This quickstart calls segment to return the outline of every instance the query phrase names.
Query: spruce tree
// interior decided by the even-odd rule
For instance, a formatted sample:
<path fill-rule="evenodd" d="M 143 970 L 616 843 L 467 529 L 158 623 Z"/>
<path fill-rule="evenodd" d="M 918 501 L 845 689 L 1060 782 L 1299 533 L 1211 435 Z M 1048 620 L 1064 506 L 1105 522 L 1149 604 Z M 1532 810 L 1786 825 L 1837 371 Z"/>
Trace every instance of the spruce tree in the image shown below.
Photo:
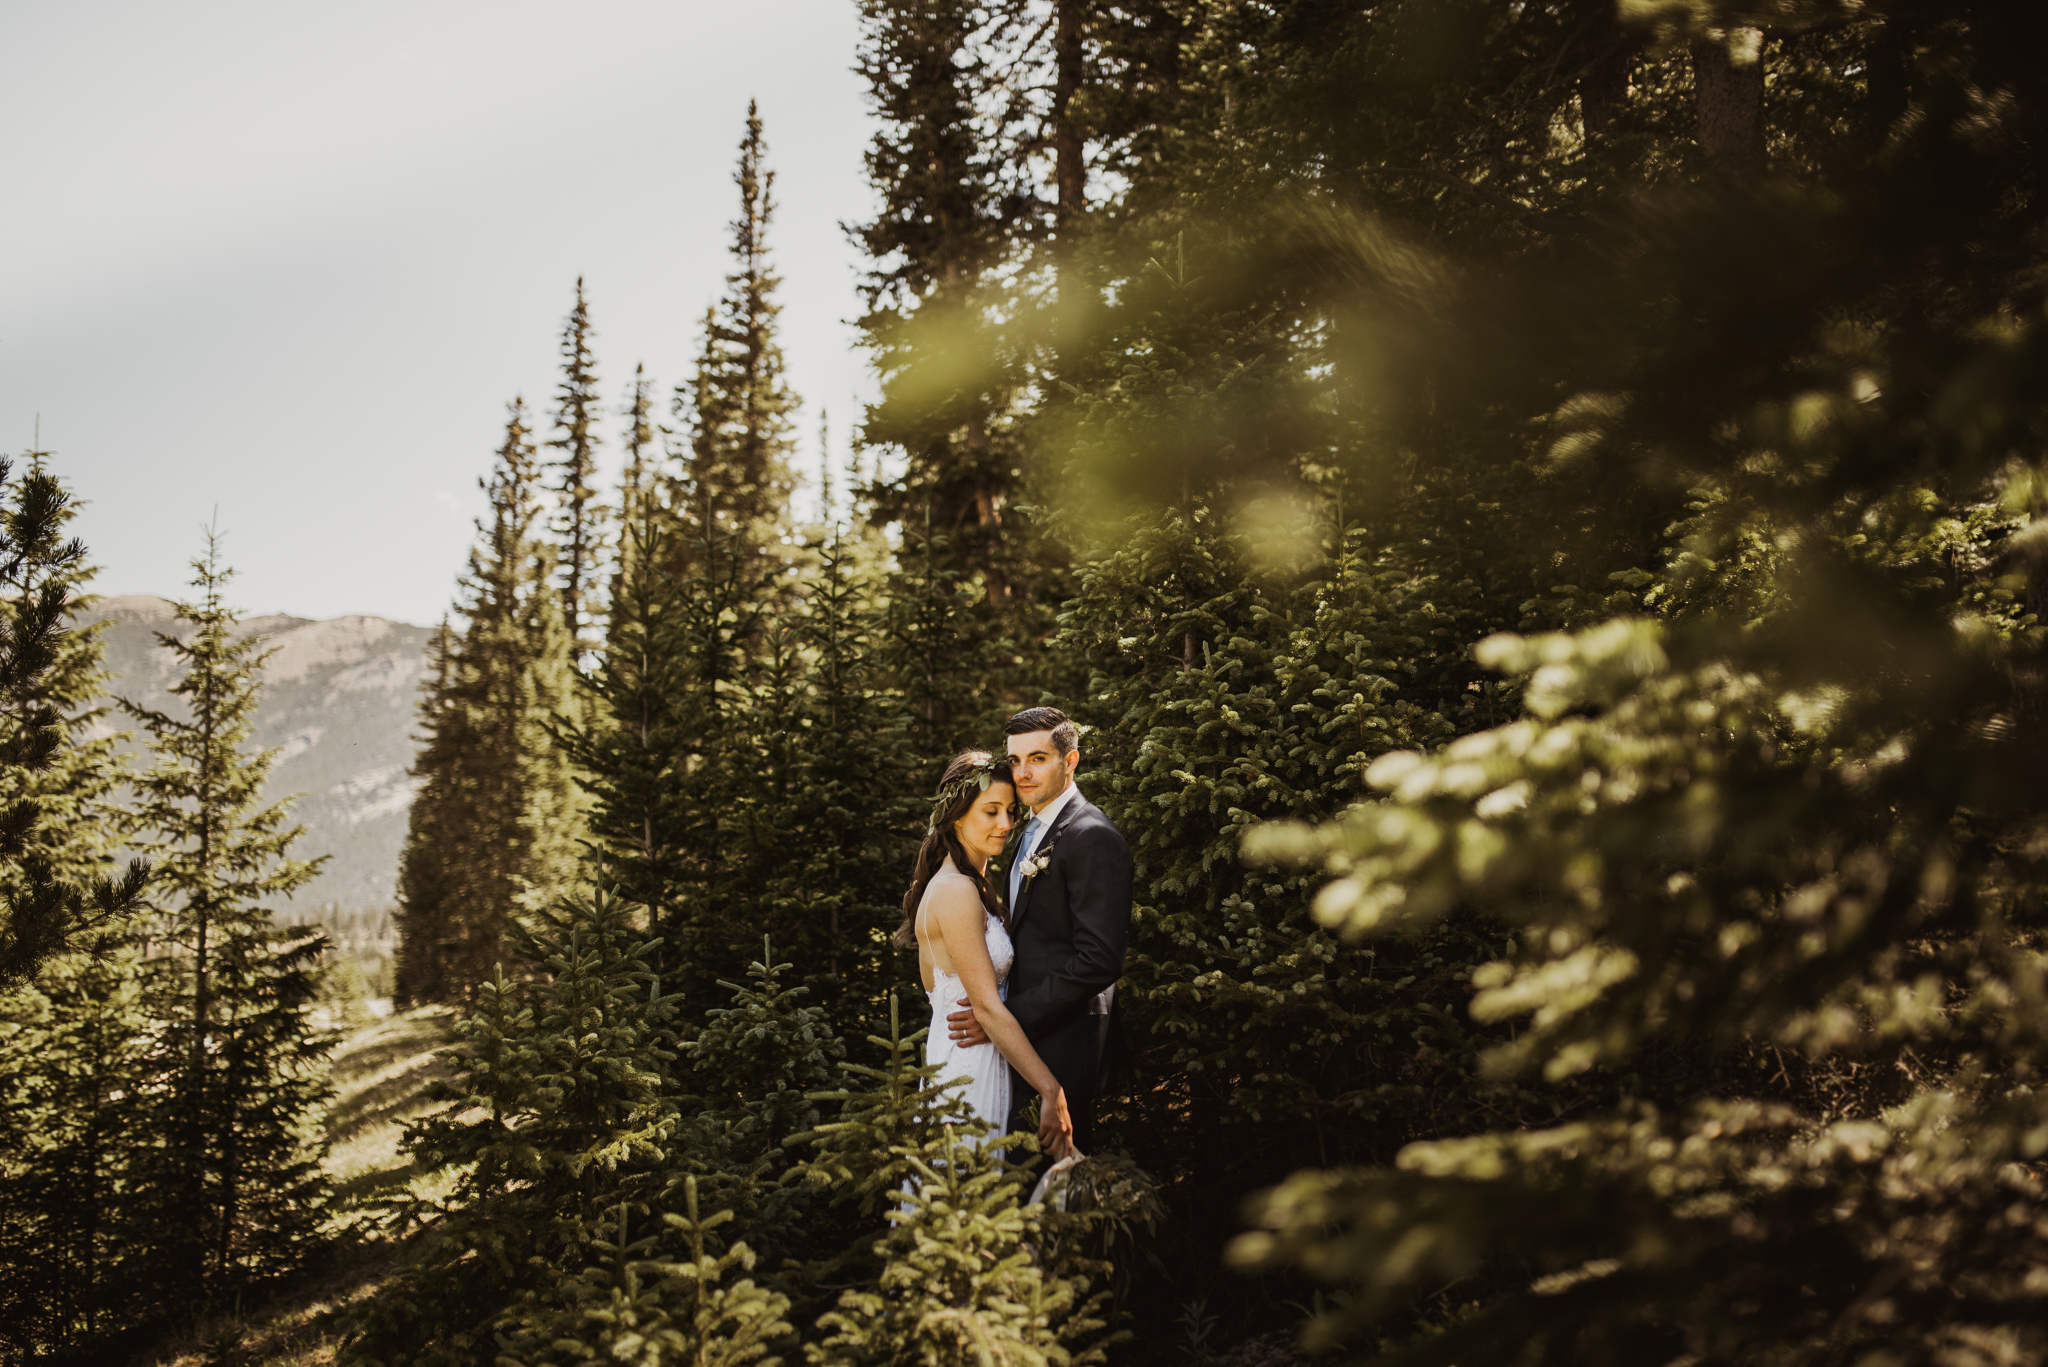
<path fill-rule="evenodd" d="M 887 587 L 886 636 L 880 653 L 894 691 L 908 714 L 908 739 L 914 752 L 935 768 L 962 749 L 995 733 L 1000 716 L 1016 708 L 996 690 L 1003 658 L 992 615 L 984 611 L 948 555 L 949 538 L 927 518 L 902 528 L 902 541 Z"/>
<path fill-rule="evenodd" d="M 888 1036 L 868 1035 L 866 1042 L 883 1052 L 880 1066 L 847 1061 L 837 1066 L 851 1081 L 868 1083 L 863 1091 L 853 1087 L 816 1093 L 811 1100 L 837 1104 L 837 1114 L 802 1137 L 812 1152 L 795 1172 L 800 1181 L 829 1192 L 833 1205 L 851 1204 L 859 1215 L 869 1220 L 881 1215 L 915 1177 L 910 1157 L 945 1145 L 946 1129 L 959 1121 L 951 1094 L 960 1084 L 935 1085 L 938 1067 L 921 1064 L 923 1029 L 904 1034 L 898 993 L 889 994 Z M 984 1131 L 969 1126 L 961 1132 L 972 1138 L 984 1137 Z"/>
<path fill-rule="evenodd" d="M 862 284 L 869 312 L 860 321 L 882 382 L 880 400 L 867 411 L 860 439 L 903 452 L 902 474 L 868 489 L 875 518 L 922 537 L 918 554 L 939 557 L 944 571 L 985 606 L 975 636 L 1033 643 L 1051 628 L 1050 605 L 1064 590 L 1064 555 L 1023 505 L 1037 500 L 1029 481 L 1034 453 L 1015 418 L 1029 383 L 1028 304 L 1018 296 L 1017 258 L 1032 196 L 1007 180 L 1011 130 L 1002 36 L 1022 22 L 1014 8 L 867 0 L 859 62 L 881 125 L 866 157 L 880 212 L 859 231 L 873 264 Z M 1038 700 L 1037 658 L 990 658 L 992 688 L 1017 692 L 1017 705 Z"/>
<path fill-rule="evenodd" d="M 610 594 L 615 598 L 626 575 L 631 571 L 633 552 L 628 543 L 630 529 L 643 527 L 652 507 L 659 507 L 661 481 L 653 413 L 653 382 L 644 375 L 644 365 L 636 364 L 628 399 L 619 414 L 625 425 L 621 440 L 624 458 L 620 479 L 618 521 L 620 538 Z"/>
<path fill-rule="evenodd" d="M 807 987 L 783 985 L 792 964 L 777 961 L 771 939 L 763 937 L 761 957 L 749 965 L 746 983 L 721 982 L 731 995 L 731 1003 L 708 1011 L 687 1048 L 687 1075 L 694 1098 L 721 1131 L 721 1145 L 734 1170 L 749 1171 L 764 1163 L 780 1163 L 784 1143 L 794 1134 L 808 1131 L 819 1119 L 810 1095 L 831 1081 L 845 1050 L 825 1008 L 800 1001 L 813 993 Z"/>
<path fill-rule="evenodd" d="M 130 826 L 116 799 L 120 771 L 106 717 L 101 630 L 74 624 L 93 604 L 86 591 L 92 572 L 78 543 L 62 536 L 76 509 L 46 465 L 47 452 L 30 451 L 28 473 L 8 489 L 4 599 L 7 691 L 2 723 L 14 855 L 0 867 L 12 913 L 0 937 L 0 1156 L 0 1345 L 0 1358 L 80 1354 L 136 1325 L 128 1295 L 148 1236 L 129 1211 L 133 1166 L 143 1143 L 140 1102 L 153 1083 L 132 916 L 119 909 L 138 887 L 134 866 L 112 897 L 106 868 Z M 55 919 L 14 916 L 39 905 Z M 76 948 L 45 956 L 41 951 L 67 942 Z"/>
<path fill-rule="evenodd" d="M 764 749 L 754 710 L 776 617 L 791 604 L 786 578 L 798 549 L 790 542 L 794 397 L 787 385 L 776 328 L 779 307 L 767 236 L 773 217 L 772 185 L 759 113 L 751 107 L 735 179 L 741 198 L 725 295 L 707 314 L 696 372 L 674 392 L 675 418 L 687 441 L 676 455 L 679 471 L 659 502 L 647 500 L 633 539 L 644 565 L 623 582 L 613 630 L 631 639 L 605 671 L 603 714 L 577 742 L 599 805 L 593 828 L 621 863 L 621 877 L 652 910 L 664 944 L 663 962 L 693 1019 L 722 1000 L 721 978 L 738 975 L 752 956 L 764 877 L 748 824 Z M 781 639 L 779 696 L 789 698 L 794 659 L 787 637 Z"/>
<path fill-rule="evenodd" d="M 688 484 L 695 497 L 684 502 L 706 501 L 717 529 L 739 533 L 751 551 L 774 545 L 786 527 L 794 477 L 789 464 L 797 399 L 788 386 L 777 332 L 779 279 L 770 260 L 769 235 L 774 213 L 774 173 L 766 165 L 766 143 L 757 105 L 751 102 L 734 178 L 740 197 L 739 212 L 731 227 L 732 266 L 721 301 L 706 314 L 701 352 L 681 416 L 689 432 Z"/>
<path fill-rule="evenodd" d="M 0 1361 L 81 1356 L 147 1325 L 163 1307 L 146 1294 L 154 1244 L 164 1233 L 139 1216 L 138 1183 L 149 1138 L 147 1098 L 162 1080 L 153 1051 L 139 950 L 127 945 L 95 954 L 69 953 L 50 960 L 36 978 L 0 996 L 0 1243 Z"/>
<path fill-rule="evenodd" d="M 409 1263 L 353 1318 L 350 1361 L 461 1363 L 478 1361 L 536 1305 L 551 1303 L 562 1282 L 581 1276 L 594 1239 L 615 1228 L 619 1204 L 644 1213 L 663 1190 L 662 1171 L 676 1156 L 678 1105 L 670 1083 L 674 1053 L 665 1047 L 675 1002 L 650 964 L 656 945 L 636 924 L 637 912 L 601 884 L 587 897 L 573 897 L 535 914 L 532 930 L 516 930 L 519 977 L 500 971 L 482 985 L 476 1009 L 459 1027 L 455 1079 L 442 1090 L 443 1108 L 409 1127 L 405 1144 L 424 1173 L 454 1176 L 450 1196 L 414 1212 L 425 1221 Z"/>
<path fill-rule="evenodd" d="M 610 1239 L 594 1239 L 591 1246 L 600 1259 L 560 1286 L 555 1305 L 522 1314 L 504 1340 L 506 1349 L 496 1361 L 516 1367 L 545 1363 L 622 1362 L 647 1367 L 686 1364 L 690 1367 L 778 1367 L 781 1359 L 765 1354 L 790 1332 L 787 1298 L 742 1279 L 725 1285 L 728 1272 L 752 1270 L 756 1258 L 744 1241 L 736 1241 L 714 1257 L 704 1235 L 732 1219 L 729 1210 L 701 1218 L 695 1177 L 685 1179 L 684 1210 L 662 1213 L 663 1234 L 632 1239 L 632 1208 L 621 1203 Z M 681 1256 L 662 1256 L 661 1243 L 679 1234 L 687 1241 Z"/>
<path fill-rule="evenodd" d="M 562 373 L 554 419 L 555 435 L 547 444 L 561 454 L 551 465 L 560 475 L 553 488 L 557 509 L 553 528 L 558 544 L 563 621 L 572 643 L 572 660 L 578 660 L 591 643 L 585 638 L 591 606 L 599 588 L 603 557 L 605 511 L 595 488 L 597 436 L 594 427 L 599 400 L 594 360 L 590 348 L 591 327 L 582 277 L 577 278 L 574 308 L 565 322 L 561 341 Z M 636 408 L 630 442 L 643 443 L 640 423 L 645 416 Z M 636 382 L 636 399 L 645 402 Z"/>
<path fill-rule="evenodd" d="M 324 1062 L 329 1040 L 310 1023 L 324 938 L 276 928 L 277 903 L 314 877 L 322 860 L 295 860 L 289 850 L 304 828 L 289 825 L 289 803 L 262 801 L 275 752 L 248 752 L 266 653 L 259 638 L 236 632 L 237 616 L 222 600 L 230 571 L 220 563 L 218 538 L 209 531 L 206 555 L 194 561 L 196 600 L 177 605 L 182 634 L 157 634 L 181 671 L 171 690 L 182 714 L 122 703 L 149 735 L 152 766 L 133 780 L 143 848 L 156 857 L 159 915 L 151 934 L 161 951 L 148 967 L 154 1072 L 162 1079 L 142 1122 L 150 1143 L 136 1165 L 133 1196 L 151 1229 L 148 1289 L 154 1318 L 180 1317 L 296 1271 L 316 1253 L 326 1191 L 311 1126 L 327 1096 Z"/>
<path fill-rule="evenodd" d="M 146 865 L 132 863 L 121 877 L 109 876 L 108 857 L 121 838 L 112 802 L 117 773 L 110 736 L 92 736 L 104 683 L 97 629 L 74 629 L 68 620 L 90 605 L 83 588 L 91 574 L 83 544 L 64 533 L 76 513 L 69 491 L 45 469 L 46 451 L 29 451 L 29 470 L 16 476 L 9 462 L 0 459 L 0 491 L 7 499 L 0 513 L 0 901 L 0 990 L 29 977 L 47 957 L 71 947 L 90 948 L 96 931 L 112 929 L 137 902 Z"/>
<path fill-rule="evenodd" d="M 553 551 L 540 534 L 540 474 L 519 401 L 510 406 L 505 440 L 487 484 L 492 514 L 468 560 L 460 635 L 440 647 L 432 683 L 420 709 L 423 743 L 414 771 L 420 781 L 399 871 L 399 996 L 408 1001 L 467 1001 L 506 956 L 502 944 L 518 913 L 544 905 L 573 879 L 583 803 L 566 757 L 552 739 L 551 725 L 574 705 L 571 642 L 555 585 Z"/>
<path fill-rule="evenodd" d="M 907 716 L 882 658 L 886 639 L 885 579 L 857 537 L 838 526 L 811 548 L 815 558 L 796 625 L 808 665 L 798 729 L 800 764 L 786 816 L 780 867 L 771 888 L 779 935 L 816 999 L 832 1011 L 838 1031 L 856 1037 L 879 1028 L 879 1005 L 902 978 L 897 954 L 879 948 L 900 920 L 901 895 L 919 831 L 926 757 L 907 741 Z"/>

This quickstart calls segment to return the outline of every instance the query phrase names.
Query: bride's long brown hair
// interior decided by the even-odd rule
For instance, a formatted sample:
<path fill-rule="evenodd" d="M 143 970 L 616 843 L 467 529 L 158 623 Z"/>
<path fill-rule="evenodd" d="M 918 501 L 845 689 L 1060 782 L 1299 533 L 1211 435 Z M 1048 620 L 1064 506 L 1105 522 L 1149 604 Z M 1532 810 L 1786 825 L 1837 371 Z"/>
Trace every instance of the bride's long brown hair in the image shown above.
<path fill-rule="evenodd" d="M 961 753 L 948 765 L 940 781 L 928 832 L 917 853 L 911 884 L 903 899 L 904 921 L 892 938 L 895 948 L 908 948 L 915 943 L 914 920 L 926 889 L 946 859 L 974 882 L 986 910 L 1007 927 L 1007 913 L 994 890 L 961 844 L 953 826 L 978 801 L 989 786 L 999 783 L 1015 786 L 1008 759 L 996 760 L 986 751 L 972 750 Z"/>

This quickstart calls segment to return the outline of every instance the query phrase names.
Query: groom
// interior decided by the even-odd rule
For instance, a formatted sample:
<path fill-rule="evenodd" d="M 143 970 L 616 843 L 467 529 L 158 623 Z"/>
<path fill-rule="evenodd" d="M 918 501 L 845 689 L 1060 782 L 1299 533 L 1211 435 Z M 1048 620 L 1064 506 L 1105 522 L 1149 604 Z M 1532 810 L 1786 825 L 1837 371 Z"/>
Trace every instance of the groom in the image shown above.
<path fill-rule="evenodd" d="M 1114 985 L 1122 973 L 1131 910 L 1133 863 L 1126 841 L 1104 814 L 1082 796 L 1073 779 L 1080 757 L 1077 728 L 1058 708 L 1036 707 L 1018 713 L 1006 723 L 1008 755 L 1018 795 L 1033 813 L 1007 849 L 998 877 L 1007 895 L 1009 928 L 1016 956 L 1008 981 L 1007 1005 L 1067 1095 L 1076 1147 L 1086 1154 L 1094 1149 L 1094 1104 L 1123 1060 Z M 951 1037 L 969 1047 L 988 1040 L 971 1008 L 948 1015 Z M 1028 1101 L 1032 1089 L 1013 1075 L 1012 1097 Z M 1013 1113 L 1009 1129 L 1020 1128 Z"/>

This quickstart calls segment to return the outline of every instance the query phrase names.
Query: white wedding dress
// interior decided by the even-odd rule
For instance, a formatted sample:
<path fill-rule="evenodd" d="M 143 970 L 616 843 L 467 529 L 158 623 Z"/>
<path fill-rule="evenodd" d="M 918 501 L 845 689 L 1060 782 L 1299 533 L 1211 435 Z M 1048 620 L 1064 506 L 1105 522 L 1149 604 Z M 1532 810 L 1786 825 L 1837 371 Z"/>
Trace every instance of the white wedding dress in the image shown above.
<path fill-rule="evenodd" d="M 941 970 L 933 954 L 933 984 L 928 992 L 931 1014 L 925 1049 L 925 1063 L 941 1068 L 932 1085 L 943 1085 L 955 1078 L 966 1078 L 966 1086 L 955 1089 L 956 1104 L 989 1123 L 998 1136 L 1007 1130 L 1011 1099 L 1011 1069 L 993 1042 L 962 1048 L 951 1040 L 946 1019 L 967 995 L 959 976 Z M 1015 959 L 1014 947 L 1003 923 L 991 914 L 985 919 L 985 941 L 999 986 L 1005 985 Z M 948 867 L 928 885 L 918 911 L 918 934 L 930 947 L 931 939 L 925 932 L 924 908 L 943 878 L 966 878 Z"/>

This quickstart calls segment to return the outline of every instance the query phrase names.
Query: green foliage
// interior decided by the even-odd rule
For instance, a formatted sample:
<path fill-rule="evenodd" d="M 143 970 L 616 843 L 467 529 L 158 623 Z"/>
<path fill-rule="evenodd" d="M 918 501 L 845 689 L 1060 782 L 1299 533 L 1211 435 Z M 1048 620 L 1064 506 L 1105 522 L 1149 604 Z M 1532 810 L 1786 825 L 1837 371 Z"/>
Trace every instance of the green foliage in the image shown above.
<path fill-rule="evenodd" d="M 179 668 L 176 713 L 128 707 L 150 734 L 152 766 L 132 780 L 134 810 L 118 819 L 108 808 L 106 746 L 89 741 L 45 768 L 46 777 L 69 776 L 67 850 L 51 865 L 90 869 L 122 835 L 156 858 L 154 917 L 119 924 L 120 941 L 49 960 L 39 980 L 0 996 L 0 1087 L 7 1131 L 0 1138 L 0 1296 L 7 1303 L 0 1349 L 11 1360 L 49 1356 L 83 1359 L 272 1287 L 320 1259 L 328 1197 L 315 1125 L 326 1102 L 326 1037 L 311 1024 L 324 938 L 275 928 L 272 903 L 312 878 L 318 862 L 292 859 L 288 804 L 261 801 L 272 755 L 247 752 L 264 655 L 220 598 L 227 577 L 214 542 L 196 566 L 199 601 L 179 606 L 179 628 L 161 639 Z M 45 702 L 58 719 L 85 712 L 102 682 L 95 637 L 60 642 Z M 60 725 L 60 746 L 78 733 Z"/>
<path fill-rule="evenodd" d="M 1025 1172 L 996 1159 L 974 1128 L 946 1125 L 936 1139 L 892 1150 L 911 1168 L 911 1180 L 900 1196 L 891 1231 L 874 1249 L 883 1266 L 875 1289 L 846 1291 L 835 1310 L 818 1320 L 825 1337 L 807 1348 L 807 1359 L 819 1367 L 876 1363 L 960 1364 L 999 1361 L 1041 1364 L 1082 1364 L 1102 1361 L 1100 1349 L 1080 1346 L 1102 1329 L 1099 1298 L 1089 1298 L 1084 1280 L 1050 1275 L 1040 1267 L 1030 1245 L 1041 1238 L 1042 1210 L 1021 1202 Z"/>
<path fill-rule="evenodd" d="M 276 929 L 272 905 L 313 878 L 322 860 L 294 860 L 289 850 L 303 829 L 289 824 L 289 802 L 262 803 L 274 752 L 248 753 L 265 654 L 259 639 L 237 633 L 238 616 L 221 599 L 230 571 L 219 564 L 217 539 L 209 534 L 207 555 L 193 562 L 198 601 L 177 605 L 184 634 L 159 633 L 160 642 L 181 668 L 171 693 L 183 702 L 183 716 L 122 703 L 148 733 L 153 763 L 133 781 L 143 848 L 156 859 L 159 914 L 148 933 L 156 952 L 145 966 L 154 1079 L 141 1120 L 150 1142 L 136 1160 L 136 1212 L 150 1230 L 143 1318 L 175 1319 L 286 1277 L 317 1254 L 326 1192 L 314 1122 L 328 1097 L 324 1061 L 332 1041 L 310 1024 L 325 938 Z"/>
<path fill-rule="evenodd" d="M 675 1318 L 670 1215 L 693 1177 L 762 1259 L 819 1362 L 1092 1353 L 1096 1263 L 1147 1329 L 1188 1305 L 1202 1354 L 1323 1310 L 1326 1338 L 1436 1361 L 1949 1361 L 2037 1356 L 2039 811 L 2040 430 L 2037 30 L 2014 9 L 1553 5 L 870 4 L 858 58 L 879 114 L 866 329 L 881 391 L 861 430 L 897 473 L 864 489 L 878 536 L 801 540 L 787 519 L 789 395 L 778 370 L 759 121 L 742 144 L 734 266 L 676 410 L 689 446 L 659 471 L 638 454 L 594 715 L 565 728 L 596 806 L 595 834 L 660 939 L 674 1138 L 633 1161 L 631 1192 L 578 1195 L 583 1230 L 472 1299 L 522 1306 L 520 1353 L 608 1351 Z M 885 947 L 928 769 L 1019 704 L 1057 700 L 1085 723 L 1081 783 L 1131 840 L 1139 904 L 1122 1002 L 1142 1082 L 1106 1108 L 1094 1214 L 1016 1211 L 1014 1173 L 964 1156 L 899 1027 L 878 1019 L 908 966 Z M 1216 1292 L 1217 1257 L 1248 1192 L 1280 1182 L 1236 1260 L 1261 1278 L 1243 1294 Z M 855 1034 L 887 1051 L 851 1090 L 803 1094 Z M 541 1028 L 499 997 L 485 1011 L 515 1060 Z M 1156 1331 L 1120 1350 L 1143 1362 L 1175 1353 Z M 534 1129 L 548 1155 L 584 1141 Z"/>
<path fill-rule="evenodd" d="M 413 772 L 419 781 L 399 870 L 399 996 L 406 1001 L 468 1001 L 505 955 L 504 941 L 518 913 L 545 905 L 572 883 L 584 808 L 567 758 L 551 740 L 553 720 L 574 706 L 572 643 L 555 577 L 555 554 L 541 536 L 541 473 L 526 429 L 523 403 L 509 409 L 506 437 L 488 484 L 492 515 L 470 555 L 459 636 L 445 626 L 434 647 L 432 684 L 421 703 L 422 748 Z"/>
<path fill-rule="evenodd" d="M 81 1353 L 162 1309 L 136 1301 L 153 1242 L 163 1236 L 139 1219 L 136 1199 L 140 1160 L 151 1139 L 144 1123 L 146 1098 L 155 1082 L 138 954 L 126 948 L 97 955 L 68 954 L 47 961 L 37 978 L 0 998 L 0 1233 L 0 1361 Z"/>
<path fill-rule="evenodd" d="M 118 878 L 104 872 L 122 827 L 113 792 L 119 775 L 111 736 L 92 734 L 104 714 L 102 652 L 97 628 L 73 629 L 66 622 L 89 604 L 84 589 L 92 574 L 83 544 L 63 533 L 76 514 L 70 493 L 42 466 L 47 452 L 31 451 L 29 471 L 15 478 L 10 463 L 0 459 L 0 486 L 8 500 L 0 510 L 0 903 L 0 990 L 29 978 L 44 959 L 69 948 L 92 948 L 100 932 L 113 933 L 137 902 L 148 866 L 133 861 Z"/>
<path fill-rule="evenodd" d="M 723 1280 L 731 1270 L 751 1270 L 755 1259 L 744 1242 L 736 1242 L 715 1258 L 707 1249 L 705 1233 L 732 1219 L 728 1210 L 700 1219 L 695 1177 L 685 1181 L 685 1213 L 664 1213 L 663 1222 L 687 1240 L 687 1257 L 671 1262 L 658 1256 L 656 1236 L 630 1241 L 629 1207 L 620 1205 L 613 1239 L 591 1241 L 601 1260 L 559 1286 L 557 1307 L 547 1313 L 521 1315 L 497 1361 L 515 1367 L 547 1363 L 622 1362 L 644 1367 L 687 1364 L 691 1367 L 779 1366 L 780 1357 L 766 1356 L 772 1343 L 790 1333 L 786 1299 L 743 1278 L 728 1285 Z"/>
<path fill-rule="evenodd" d="M 558 510 L 553 529 L 559 541 L 562 613 L 573 656 L 579 659 L 587 646 L 586 627 L 590 604 L 596 593 L 604 541 L 605 510 L 595 489 L 597 436 L 593 429 L 599 401 L 594 359 L 590 350 L 591 324 L 581 276 L 577 279 L 575 304 L 565 324 L 560 348 L 563 364 L 554 421 L 557 435 L 547 444 L 562 453 L 551 465 L 560 471 L 560 482 L 554 488 Z"/>
<path fill-rule="evenodd" d="M 731 267 L 722 299 L 707 313 L 697 370 L 688 391 L 677 391 L 678 416 L 687 420 L 690 486 L 709 505 L 708 526 L 740 535 L 751 549 L 767 548 L 787 521 L 787 504 L 795 481 L 789 466 L 797 399 L 788 387 L 777 332 L 779 278 L 772 269 L 767 238 L 774 214 L 773 172 L 767 168 L 764 130 L 756 105 L 751 101 L 734 180 L 740 194 L 739 214 L 732 224 Z"/>
<path fill-rule="evenodd" d="M 781 981 L 792 965 L 776 962 L 770 939 L 763 937 L 762 957 L 750 965 L 747 984 L 722 983 L 732 994 L 731 1005 L 710 1010 L 688 1045 L 688 1067 L 695 1091 L 710 1113 L 732 1118 L 728 1141 L 742 1164 L 775 1152 L 792 1135 L 812 1127 L 818 1118 L 809 1094 L 833 1080 L 833 1066 L 846 1052 L 823 1007 L 798 1004 L 812 990 L 802 986 L 785 987 Z"/>
<path fill-rule="evenodd" d="M 448 1053 L 456 1075 L 443 1089 L 443 1108 L 410 1126 L 405 1142 L 425 1178 L 452 1176 L 453 1188 L 441 1199 L 412 1198 L 402 1213 L 424 1223 L 412 1259 L 353 1321 L 352 1361 L 450 1363 L 476 1361 L 523 1297 L 547 1296 L 557 1281 L 577 1275 L 590 1240 L 610 1223 L 619 1204 L 643 1205 L 657 1195 L 678 1129 L 677 1103 L 668 1084 L 674 1055 L 665 1045 L 674 1001 L 649 963 L 657 944 L 634 924 L 636 914 L 601 885 L 587 899 L 571 898 L 519 931 L 518 946 L 535 979 L 524 985 L 501 972 L 483 986 L 476 1011 L 458 1027 L 460 1042 Z"/>
<path fill-rule="evenodd" d="M 792 1174 L 809 1186 L 829 1191 L 834 1205 L 850 1204 L 864 1217 L 879 1216 L 915 1176 L 911 1156 L 944 1147 L 947 1129 L 962 1124 L 956 1112 L 958 1081 L 935 1087 L 938 1068 L 918 1063 L 925 1031 L 902 1033 L 899 998 L 892 993 L 889 1000 L 889 1036 L 869 1036 L 867 1042 L 886 1052 L 882 1066 L 843 1062 L 838 1067 L 851 1078 L 867 1080 L 869 1089 L 818 1092 L 812 1101 L 837 1104 L 836 1116 L 807 1135 L 813 1154 Z"/>
<path fill-rule="evenodd" d="M 2013 239 L 2015 205 L 1994 197 L 2044 91 L 2006 59 L 2007 20 L 1983 13 L 1938 34 L 1903 8 L 1784 40 L 1788 86 L 1868 62 L 1872 99 L 1830 106 L 1842 122 L 1833 143 L 1775 149 L 1768 189 L 1725 175 L 1641 197 L 1608 227 L 1620 278 L 1591 263 L 1538 280 L 1568 258 L 1492 265 L 1500 296 L 1547 304 L 1512 315 L 1519 355 L 1546 355 L 1555 391 L 1521 420 L 1560 483 L 1598 478 L 1615 491 L 1586 521 L 1609 544 L 1627 544 L 1631 511 L 1689 490 L 1648 568 L 1610 578 L 1623 597 L 1564 584 L 1530 614 L 1574 629 L 1482 640 L 1474 657 L 1515 684 L 1525 715 L 1431 753 L 1387 754 L 1367 771 L 1374 798 L 1338 822 L 1265 834 L 1248 847 L 1258 858 L 1327 870 L 1316 918 L 1342 937 L 1424 932 L 1478 909 L 1507 929 L 1501 952 L 1472 971 L 1471 1016 L 1505 1032 L 1480 1057 L 1481 1074 L 1554 1095 L 1589 1086 L 1600 1103 L 1566 1122 L 1442 1137 L 1404 1149 L 1395 1167 L 1302 1174 L 1272 1194 L 1236 1257 L 1347 1284 L 1356 1297 L 1320 1326 L 1327 1339 L 1377 1332 L 1414 1362 L 1855 1361 L 2021 1360 L 2039 1353 L 2039 944 L 2038 565 L 2022 530 L 2038 515 L 2038 303 Z M 1409 1306 L 1456 1278 L 1456 1314 L 1409 1339 Z M 1446 339 L 1476 335 L 1461 306 L 1414 312 L 1402 326 Z M 1990 138 L 1966 111 L 1991 86 L 2012 102 Z M 1473 362 L 1460 382 L 1508 399 L 1512 379 Z M 1890 77 L 1911 84 L 1916 113 L 1875 97 Z"/>

